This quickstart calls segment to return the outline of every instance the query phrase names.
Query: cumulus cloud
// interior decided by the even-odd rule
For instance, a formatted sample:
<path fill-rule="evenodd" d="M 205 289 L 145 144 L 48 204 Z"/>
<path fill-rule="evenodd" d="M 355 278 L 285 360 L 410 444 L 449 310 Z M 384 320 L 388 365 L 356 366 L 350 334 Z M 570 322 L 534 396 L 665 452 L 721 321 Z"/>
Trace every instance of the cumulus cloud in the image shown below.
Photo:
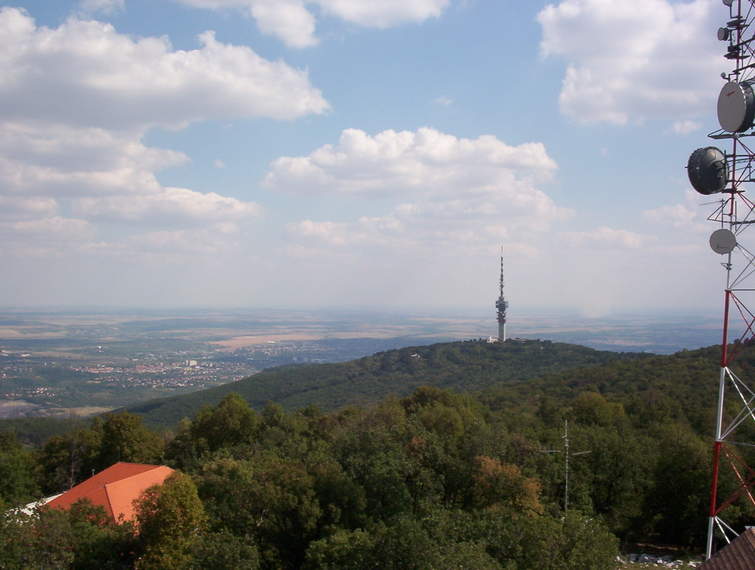
<path fill-rule="evenodd" d="M 211 31 L 199 35 L 200 48 L 195 50 L 173 50 L 167 38 L 133 38 L 119 33 L 108 23 L 71 19 L 55 29 L 40 27 L 22 10 L 5 8 L 0 11 L 0 28 L 3 56 L 0 61 L 0 103 L 5 118 L 58 122 L 64 117 L 66 123 L 80 126 L 125 129 L 155 126 L 180 127 L 195 121 L 233 117 L 266 117 L 278 119 L 292 119 L 328 110 L 328 105 L 320 92 L 310 84 L 306 72 L 295 69 L 281 61 L 273 62 L 264 59 L 247 47 L 219 43 Z"/>
<path fill-rule="evenodd" d="M 336 145 L 324 145 L 306 156 L 280 158 L 272 163 L 264 182 L 268 188 L 278 191 L 330 194 L 366 194 L 394 199 L 394 204 L 384 215 L 361 217 L 351 221 L 314 220 L 310 219 L 289 225 L 288 229 L 293 238 L 330 247 L 343 247 L 371 245 L 402 249 L 423 247 L 484 248 L 503 239 L 526 242 L 529 236 L 547 230 L 553 222 L 568 218 L 572 212 L 556 205 L 539 186 L 550 180 L 557 166 L 541 143 L 527 143 L 511 146 L 492 136 L 482 136 L 476 139 L 459 138 L 427 127 L 414 131 L 385 131 L 372 135 L 357 129 L 345 129 Z"/>
<path fill-rule="evenodd" d="M 0 182 L 5 191 L 14 194 L 53 194 L 59 197 L 122 192 L 134 193 L 158 191 L 159 187 L 154 172 L 189 161 L 183 153 L 170 150 L 146 147 L 140 140 L 140 133 L 115 131 L 33 121 L 2 121 L 0 125 Z"/>
<path fill-rule="evenodd" d="M 720 7 L 708 0 L 697 0 L 673 3 L 668 0 L 635 0 L 631 2 L 617 2 L 610 0 L 563 0 L 556 4 L 548 4 L 537 16 L 542 29 L 541 51 L 544 55 L 566 59 L 567 65 L 559 100 L 562 112 L 582 122 L 604 122 L 619 125 L 655 118 L 677 121 L 683 130 L 692 124 L 686 122 L 704 112 L 710 112 L 720 85 L 718 77 L 722 67 L 721 48 L 712 32 L 721 18 Z"/>
<path fill-rule="evenodd" d="M 406 23 L 421 22 L 434 17 L 439 17 L 449 4 L 451 0 L 382 0 L 378 2 L 371 0 L 175 0 L 178 2 L 192 7 L 217 10 L 222 9 L 233 9 L 242 11 L 254 19 L 262 32 L 279 38 L 291 47 L 300 48 L 312 46 L 318 43 L 315 33 L 316 21 L 310 7 L 318 7 L 321 13 L 364 27 L 377 28 L 386 28 Z"/>
<path fill-rule="evenodd" d="M 547 181 L 556 169 L 556 164 L 548 155 L 543 143 L 526 143 L 516 146 L 507 145 L 493 136 L 486 135 L 473 139 L 460 138 L 429 128 L 421 128 L 416 131 L 401 131 L 387 130 L 372 136 L 359 129 L 347 129 L 342 132 L 338 144 L 322 146 L 307 156 L 279 158 L 273 162 L 264 180 L 264 184 L 271 189 L 302 192 L 389 193 L 412 190 L 422 192 L 462 194 L 489 193 L 493 187 L 502 192 L 507 183 L 519 184 L 525 181 Z"/>
<path fill-rule="evenodd" d="M 16 251 L 24 251 L 23 243 L 41 253 L 55 248 L 97 251 L 119 251 L 119 241 L 101 239 L 99 233 L 112 233 L 106 223 L 119 221 L 124 242 L 139 243 L 138 234 L 199 236 L 208 231 L 222 241 L 260 213 L 258 204 L 215 193 L 163 186 L 156 175 L 162 170 L 185 164 L 190 158 L 181 152 L 147 146 L 143 137 L 155 126 L 178 128 L 196 121 L 232 117 L 264 117 L 287 120 L 327 110 L 327 103 L 309 81 L 306 74 L 281 62 L 268 62 L 246 47 L 222 44 L 209 31 L 200 37 L 201 48 L 188 51 L 174 50 L 166 38 L 135 38 L 119 33 L 109 24 L 72 18 L 56 28 L 41 27 L 23 10 L 3 7 L 0 11 L 0 40 L 3 56 L 0 60 L 0 105 L 3 109 L 0 131 L 0 232 Z M 90 8 L 107 6 L 103 3 L 88 3 Z M 164 240 L 162 244 L 176 244 L 176 240 Z"/>

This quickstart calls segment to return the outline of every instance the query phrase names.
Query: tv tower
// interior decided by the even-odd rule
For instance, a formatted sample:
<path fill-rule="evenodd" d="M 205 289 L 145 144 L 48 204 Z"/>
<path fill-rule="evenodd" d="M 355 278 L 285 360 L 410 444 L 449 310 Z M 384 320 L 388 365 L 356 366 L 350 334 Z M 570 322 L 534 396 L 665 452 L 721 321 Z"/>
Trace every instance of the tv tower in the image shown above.
<path fill-rule="evenodd" d="M 500 267 L 499 296 L 495 304 L 497 310 L 498 332 L 498 341 L 503 343 L 506 339 L 506 313 L 508 306 L 503 294 L 504 282 L 503 249 L 503 246 L 501 246 Z"/>

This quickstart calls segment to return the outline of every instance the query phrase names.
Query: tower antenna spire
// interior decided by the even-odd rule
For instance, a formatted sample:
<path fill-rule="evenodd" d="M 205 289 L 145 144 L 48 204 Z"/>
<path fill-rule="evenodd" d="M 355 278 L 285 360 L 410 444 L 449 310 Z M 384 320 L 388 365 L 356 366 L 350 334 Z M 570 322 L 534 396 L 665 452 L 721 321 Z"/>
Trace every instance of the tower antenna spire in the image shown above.
<path fill-rule="evenodd" d="M 500 268 L 499 291 L 499 296 L 495 304 L 497 312 L 498 330 L 498 341 L 503 343 L 506 339 L 506 312 L 508 307 L 508 303 L 505 299 L 503 290 L 504 288 L 504 274 L 503 245 L 501 245 L 500 252 Z"/>
<path fill-rule="evenodd" d="M 503 255 L 504 249 L 502 244 L 500 247 L 500 290 L 499 294 L 500 298 L 503 298 L 504 278 L 504 266 Z"/>

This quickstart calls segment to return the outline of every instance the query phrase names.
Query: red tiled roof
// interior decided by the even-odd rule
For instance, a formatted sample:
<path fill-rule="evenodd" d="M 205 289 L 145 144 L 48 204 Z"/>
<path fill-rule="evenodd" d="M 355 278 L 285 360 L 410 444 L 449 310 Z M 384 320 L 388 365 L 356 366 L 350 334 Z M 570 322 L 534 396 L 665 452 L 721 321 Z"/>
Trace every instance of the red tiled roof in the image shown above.
<path fill-rule="evenodd" d="M 67 509 L 77 501 L 83 498 L 87 498 L 95 505 L 102 506 L 110 518 L 117 522 L 133 520 L 135 516 L 133 501 L 139 498 L 144 491 L 151 486 L 161 484 L 174 471 L 170 467 L 164 466 L 119 462 L 77 485 L 48 503 L 47 506 L 54 508 Z"/>
<path fill-rule="evenodd" d="M 741 534 L 733 541 L 728 545 L 720 550 L 701 566 L 701 569 L 708 570 L 752 570 L 755 566 L 755 529 L 751 528 Z"/>

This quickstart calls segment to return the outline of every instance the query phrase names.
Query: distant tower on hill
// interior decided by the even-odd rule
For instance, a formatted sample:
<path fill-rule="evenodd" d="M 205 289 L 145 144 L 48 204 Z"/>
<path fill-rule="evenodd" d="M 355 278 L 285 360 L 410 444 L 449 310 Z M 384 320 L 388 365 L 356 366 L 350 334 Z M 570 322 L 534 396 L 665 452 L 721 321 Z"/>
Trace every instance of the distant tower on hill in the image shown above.
<path fill-rule="evenodd" d="M 499 296 L 495 305 L 497 310 L 498 332 L 498 341 L 503 343 L 506 339 L 506 313 L 508 305 L 504 297 L 503 288 L 504 288 L 503 247 L 501 247 L 500 264 Z"/>

